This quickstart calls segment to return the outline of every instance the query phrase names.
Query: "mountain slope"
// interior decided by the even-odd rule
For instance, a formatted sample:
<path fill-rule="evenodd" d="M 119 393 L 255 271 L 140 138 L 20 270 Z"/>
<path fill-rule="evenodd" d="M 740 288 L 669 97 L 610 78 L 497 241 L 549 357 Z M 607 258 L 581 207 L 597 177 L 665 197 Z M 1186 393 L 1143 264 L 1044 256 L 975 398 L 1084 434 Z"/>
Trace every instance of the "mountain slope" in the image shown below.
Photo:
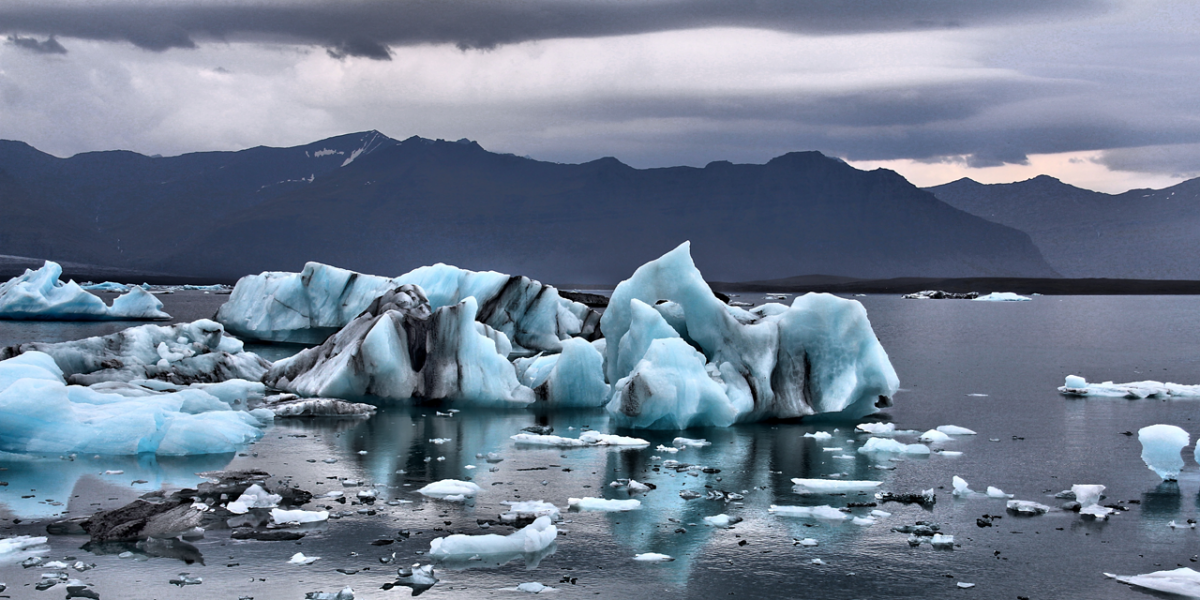
<path fill-rule="evenodd" d="M 640 265 L 690 238 L 698 266 L 710 277 L 729 281 L 762 279 L 817 272 L 858 277 L 932 276 L 1056 276 L 1025 234 L 954 209 L 890 171 L 863 172 L 815 152 L 791 153 L 757 166 L 715 162 L 703 168 L 634 169 L 610 157 L 582 164 L 558 164 L 488 152 L 471 141 L 433 141 L 415 137 L 401 142 L 367 131 L 293 148 L 267 148 L 152 158 L 125 152 L 90 153 L 60 160 L 14 143 L 0 144 L 0 165 L 32 200 L 74 215 L 58 231 L 54 258 L 220 278 L 268 269 L 299 270 L 305 260 L 318 260 L 365 271 L 391 275 L 438 261 L 475 269 L 496 269 L 564 283 L 616 282 Z M 16 242 L 0 254 L 31 255 Z"/>
<path fill-rule="evenodd" d="M 1111 195 L 1074 187 L 1046 175 L 1022 182 L 988 185 L 965 179 L 927 189 L 945 202 L 977 216 L 1027 232 L 1052 266 L 1065 277 L 1093 277 L 1171 279 L 1200 279 L 1200 199 L 1200 178 L 1160 190 L 1132 190 L 1123 194 Z"/>

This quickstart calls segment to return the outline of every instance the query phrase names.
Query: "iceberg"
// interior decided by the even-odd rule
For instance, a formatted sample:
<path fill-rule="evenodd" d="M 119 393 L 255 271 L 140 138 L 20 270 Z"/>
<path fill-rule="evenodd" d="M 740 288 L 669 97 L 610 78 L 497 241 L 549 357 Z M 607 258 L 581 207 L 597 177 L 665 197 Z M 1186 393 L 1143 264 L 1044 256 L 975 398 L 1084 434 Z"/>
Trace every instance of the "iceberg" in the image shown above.
<path fill-rule="evenodd" d="M 202 319 L 194 322 L 163 326 L 149 325 L 128 328 L 113 334 L 57 343 L 32 342 L 0 349 L 0 361 L 34 350 L 51 356 L 70 384 L 89 385 L 102 382 L 129 382 L 139 380 L 157 380 L 178 385 L 221 382 L 237 379 L 258 382 L 267 371 L 270 363 L 253 353 L 245 352 L 242 341 L 225 334 L 223 326 L 211 320 Z"/>
<path fill-rule="evenodd" d="M 1062 395 L 1072 396 L 1113 397 L 1131 399 L 1160 398 L 1180 398 L 1189 399 L 1200 398 L 1200 385 L 1191 385 L 1152 381 L 1151 380 L 1118 384 L 1111 381 L 1100 383 L 1089 383 L 1081 376 L 1071 375 L 1066 377 L 1064 386 L 1060 386 L 1058 390 Z"/>
<path fill-rule="evenodd" d="M 63 283 L 60 279 L 62 272 L 61 265 L 47 260 L 43 267 L 35 271 L 27 269 L 24 274 L 13 278 L 0 285 L 0 319 L 35 320 L 164 320 L 172 318 L 162 310 L 162 302 L 140 287 L 133 287 L 125 294 L 115 299 L 111 307 L 73 281 Z"/>
<path fill-rule="evenodd" d="M 548 516 L 535 519 L 533 523 L 507 536 L 494 534 L 476 535 L 458 534 L 432 539 L 428 556 L 439 562 L 464 562 L 472 560 L 484 560 L 490 563 L 502 563 L 517 557 L 524 557 L 527 568 L 534 568 L 545 551 L 549 550 L 556 540 L 557 529 Z"/>
<path fill-rule="evenodd" d="M 880 486 L 883 482 L 860 480 L 816 479 L 792 478 L 792 482 L 795 486 L 796 493 L 803 494 L 837 494 L 853 492 L 864 492 L 871 491 Z"/>
<path fill-rule="evenodd" d="M 262 380 L 272 388 L 307 396 L 349 399 L 371 396 L 394 400 L 452 401 L 476 405 L 501 406 L 523 406 L 535 400 L 533 391 L 519 383 L 513 366 L 506 358 L 510 348 L 506 335 L 476 321 L 478 306 L 475 297 L 468 297 L 458 304 L 432 310 L 420 287 L 403 285 L 384 293 L 341 330 L 320 345 L 274 363 Z"/>
<path fill-rule="evenodd" d="M 561 341 L 562 352 L 555 354 L 540 354 L 534 357 L 520 358 L 514 361 L 519 381 L 533 390 L 536 400 L 557 407 L 602 407 L 608 400 L 611 390 L 604 378 L 603 355 L 588 341 L 576 337 Z"/>
<path fill-rule="evenodd" d="M 671 430 L 696 426 L 725 426 L 733 423 L 824 414 L 850 419 L 860 418 L 888 405 L 899 386 L 895 371 L 874 334 L 861 303 L 827 294 L 809 294 L 794 299 L 791 306 L 761 307 L 756 313 L 726 305 L 714 295 L 691 259 L 687 242 L 641 268 L 616 287 L 600 323 L 606 340 L 606 380 L 616 382 L 613 398 L 606 408 L 620 426 Z"/>
<path fill-rule="evenodd" d="M 1104 572 L 1105 576 L 1126 584 L 1168 594 L 1191 598 L 1200 598 L 1200 573 L 1187 567 L 1183 567 L 1172 570 L 1167 570 L 1138 575 L 1122 576 Z"/>
<path fill-rule="evenodd" d="M 1178 426 L 1158 424 L 1141 428 L 1138 432 L 1138 438 L 1143 447 L 1141 457 L 1149 469 L 1153 471 L 1164 481 L 1175 481 L 1184 465 L 1181 452 L 1190 442 L 1189 434 Z"/>
<path fill-rule="evenodd" d="M 146 453 L 164 455 L 210 454 L 232 452 L 263 435 L 260 428 L 274 418 L 270 411 L 244 410 L 252 400 L 245 393 L 261 393 L 261 383 L 233 381 L 170 391 L 160 391 L 139 385 L 120 383 L 103 383 L 88 387 L 67 384 L 62 371 L 50 355 L 34 350 L 0 362 L 0 451 L 31 453 L 82 453 L 106 455 L 129 455 Z"/>
<path fill-rule="evenodd" d="M 1010 292 L 993 292 L 988 294 L 979 296 L 974 298 L 970 301 L 1001 302 L 1031 301 L 1030 297 L 1023 296 Z"/>
<path fill-rule="evenodd" d="M 432 309 L 457 305 L 470 296 L 476 299 L 478 320 L 503 333 L 520 349 L 559 352 L 561 340 L 579 336 L 589 339 L 595 337 L 600 316 L 587 306 L 561 298 L 556 289 L 527 278 L 491 272 L 475 272 L 441 264 L 421 268 L 395 278 L 367 275 L 310 261 L 300 273 L 266 272 L 239 280 L 226 304 L 218 310 L 217 319 L 237 336 L 270 341 L 319 344 L 352 321 L 384 293 L 406 284 L 419 286 L 425 291 Z"/>

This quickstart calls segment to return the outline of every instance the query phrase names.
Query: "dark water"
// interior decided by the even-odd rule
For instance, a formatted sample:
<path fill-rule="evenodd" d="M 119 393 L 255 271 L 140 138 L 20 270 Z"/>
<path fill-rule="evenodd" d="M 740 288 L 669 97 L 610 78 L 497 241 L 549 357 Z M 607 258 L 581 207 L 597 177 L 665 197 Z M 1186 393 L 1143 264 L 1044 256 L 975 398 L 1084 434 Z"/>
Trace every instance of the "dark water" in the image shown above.
<path fill-rule="evenodd" d="M 1164 486 L 1141 462 L 1136 429 L 1155 423 L 1175 424 L 1200 435 L 1200 405 L 1193 401 L 1066 400 L 1054 390 L 1068 373 L 1120 381 L 1147 379 L 1200 383 L 1200 297 L 1039 297 L 1025 304 L 904 300 L 870 295 L 862 300 L 904 388 L 887 414 L 900 428 L 921 430 L 952 423 L 980 432 L 940 445 L 963 455 L 885 460 L 854 451 L 868 436 L 851 434 L 852 425 L 834 423 L 753 425 L 683 433 L 708 439 L 712 446 L 669 454 L 654 449 L 677 435 L 634 433 L 654 443 L 644 450 L 516 448 L 507 437 L 530 424 L 550 425 L 569 438 L 586 426 L 607 431 L 606 418 L 598 411 L 540 414 L 524 411 L 436 416 L 433 410 L 392 408 L 368 421 L 278 424 L 243 455 L 162 459 L 1 460 L 2 535 L 39 533 L 45 520 L 64 510 L 76 516 L 160 486 L 193 485 L 199 470 L 258 467 L 317 493 L 342 487 L 339 476 L 379 486 L 375 515 L 356 514 L 322 525 L 300 542 L 234 542 L 218 530 L 196 543 L 206 566 L 161 557 L 137 560 L 84 552 L 81 537 L 52 537 L 49 557 L 76 556 L 99 567 L 74 576 L 92 583 L 103 598 L 303 598 L 305 592 L 353 587 L 357 598 L 409 597 L 408 589 L 379 590 L 396 572 L 377 559 L 395 551 L 398 565 L 421 561 L 431 539 L 447 533 L 508 533 L 506 526 L 480 530 L 476 519 L 495 519 L 504 500 L 544 499 L 565 507 L 568 496 L 629 497 L 607 483 L 627 477 L 659 486 L 641 498 L 643 509 L 626 513 L 565 513 L 556 549 L 532 571 L 520 563 L 437 573 L 442 581 L 423 598 L 521 597 L 505 589 L 530 580 L 552 585 L 560 598 L 1143 598 L 1147 595 L 1107 579 L 1101 573 L 1131 574 L 1187 566 L 1200 551 L 1200 531 L 1167 528 L 1200 513 L 1200 477 L 1190 449 L 1179 485 Z M 881 504 L 892 516 L 868 526 L 772 516 L 769 505 L 832 504 L 870 500 L 867 496 L 801 496 L 793 493 L 790 478 L 835 476 L 884 481 L 882 489 L 902 493 L 937 487 L 938 502 L 930 511 L 914 505 Z M 1075 513 L 1055 511 L 1032 519 L 1007 516 L 1002 499 L 955 499 L 948 493 L 955 474 L 980 492 L 992 484 L 1019 498 L 1059 506 L 1052 494 L 1078 483 L 1108 485 L 1106 502 L 1130 507 L 1105 522 L 1085 522 Z M 0 344 L 70 338 L 119 330 L 124 324 L 0 324 Z M 412 490 L 440 478 L 472 478 L 484 491 L 466 505 L 424 500 Z M 889 529 L 921 520 L 935 522 L 960 545 L 951 551 L 908 547 L 906 536 Z M 59 588 L 42 593 L 31 590 L 41 571 L 0 562 L 0 577 L 14 598 L 59 596 Z M 163 297 L 167 310 L 183 320 L 210 316 L 221 299 L 194 294 Z M 685 490 L 742 492 L 741 504 L 678 497 Z M 721 470 L 694 476 L 656 467 L 669 458 Z M 722 512 L 745 519 L 728 531 L 705 526 L 701 519 Z M 630 560 L 643 551 L 670 554 L 675 562 L 648 565 Z M 176 588 L 166 583 L 183 571 L 205 578 L 202 585 Z M 285 563 L 297 550 L 323 559 L 305 568 Z M 411 529 L 412 537 L 388 546 L 371 546 L 371 540 L 394 537 L 399 529 Z M 474 455 L 497 451 L 505 460 L 494 467 Z M 976 527 L 977 516 L 1006 515 L 989 528 Z M 832 431 L 833 439 L 818 443 L 803 433 Z M 793 546 L 792 539 L 817 538 L 817 547 Z M 329 503 L 336 511 L 365 508 Z M 334 569 L 365 569 L 349 577 Z M 958 590 L 956 582 L 975 583 L 974 589 Z"/>

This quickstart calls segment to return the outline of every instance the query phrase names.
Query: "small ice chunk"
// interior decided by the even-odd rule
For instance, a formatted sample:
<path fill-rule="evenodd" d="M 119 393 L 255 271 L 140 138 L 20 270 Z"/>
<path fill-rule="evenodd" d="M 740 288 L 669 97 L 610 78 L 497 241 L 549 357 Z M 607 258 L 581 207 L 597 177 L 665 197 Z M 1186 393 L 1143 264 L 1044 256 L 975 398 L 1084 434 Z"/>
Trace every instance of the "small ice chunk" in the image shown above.
<path fill-rule="evenodd" d="M 712 443 L 704 439 L 692 439 L 681 437 L 677 437 L 673 440 L 672 445 L 679 448 L 690 447 L 701 447 L 710 446 Z"/>
<path fill-rule="evenodd" d="M 863 526 L 868 526 L 876 524 L 876 518 L 869 516 L 865 517 L 853 517 L 852 522 L 854 525 Z"/>
<path fill-rule="evenodd" d="M 1072 389 L 1083 389 L 1088 387 L 1088 384 L 1085 378 L 1077 375 L 1068 375 L 1065 379 L 1064 387 Z"/>
<path fill-rule="evenodd" d="M 894 423 L 861 423 L 856 426 L 856 431 L 874 434 L 875 435 L 887 435 L 895 432 L 896 428 Z"/>
<path fill-rule="evenodd" d="M 813 433 L 806 433 L 802 436 L 808 438 L 813 438 L 818 441 L 827 440 L 832 438 L 832 434 L 824 431 L 820 431 Z"/>
<path fill-rule="evenodd" d="M 670 447 L 659 444 L 655 449 L 657 452 L 676 453 L 681 449 L 674 446 Z"/>
<path fill-rule="evenodd" d="M 891 516 L 892 513 L 881 510 L 875 509 L 877 510 L 872 510 L 870 514 L 875 517 L 880 518 L 887 518 Z"/>
<path fill-rule="evenodd" d="M 651 552 L 649 553 L 636 554 L 633 560 L 641 562 L 670 562 L 676 560 L 669 555 Z"/>
<path fill-rule="evenodd" d="M 584 498 L 568 498 L 568 505 L 569 509 L 575 511 L 600 512 L 620 512 L 641 509 L 641 503 L 638 499 L 618 500 L 589 497 Z"/>
<path fill-rule="evenodd" d="M 1071 490 L 1082 507 L 1088 507 L 1098 504 L 1104 491 L 1107 487 L 1103 485 L 1083 485 L 1077 484 L 1072 486 Z"/>
<path fill-rule="evenodd" d="M 965 582 L 957 582 L 957 587 L 961 589 L 969 589 L 973 588 L 977 584 Z"/>
<path fill-rule="evenodd" d="M 526 582 L 516 586 L 516 590 L 519 591 L 536 594 L 545 591 L 552 591 L 555 589 L 538 582 Z"/>
<path fill-rule="evenodd" d="M 942 443 L 951 440 L 949 435 L 936 429 L 932 429 L 925 432 L 918 437 L 918 441 L 926 443 Z"/>
<path fill-rule="evenodd" d="M 935 533 L 931 541 L 931 545 L 935 548 L 940 549 L 952 549 L 954 546 L 954 536 Z"/>
<path fill-rule="evenodd" d="M 439 445 L 444 444 L 452 440 L 450 438 L 435 438 L 427 440 L 432 444 Z"/>
<path fill-rule="evenodd" d="M 296 565 L 308 565 L 320 560 L 320 557 L 315 557 L 305 556 L 302 552 L 298 552 L 289 559 L 288 563 Z"/>
<path fill-rule="evenodd" d="M 329 517 L 329 512 L 324 510 L 320 511 L 292 510 L 284 510 L 276 508 L 271 510 L 272 521 L 277 524 L 294 523 L 300 524 L 326 521 Z"/>
<path fill-rule="evenodd" d="M 1186 567 L 1170 570 L 1159 571 L 1147 574 L 1127 576 L 1120 576 L 1104 572 L 1105 576 L 1126 584 L 1165 593 L 1194 598 L 1200 597 L 1200 573 Z"/>
<path fill-rule="evenodd" d="M 928 447 L 921 444 L 904 444 L 895 440 L 887 438 L 872 437 L 862 446 L 857 451 L 861 453 L 880 452 L 899 453 L 919 455 L 927 455 L 931 452 Z"/>
<path fill-rule="evenodd" d="M 319 591 L 306 593 L 305 600 L 355 600 L 355 596 L 351 587 L 346 587 L 338 592 L 327 592 Z"/>
<path fill-rule="evenodd" d="M 499 515 L 501 522 L 513 522 L 518 520 L 533 519 L 545 516 L 550 518 L 553 523 L 561 520 L 561 513 L 559 508 L 554 504 L 540 500 L 531 500 L 529 501 L 502 501 L 501 504 L 508 506 L 509 510 Z"/>
<path fill-rule="evenodd" d="M 461 501 L 461 499 L 455 500 L 451 500 L 452 496 L 467 497 L 475 495 L 482 490 L 478 485 L 472 482 L 449 479 L 446 479 L 431 483 L 416 491 L 421 494 L 432 498 L 455 501 Z"/>
<path fill-rule="evenodd" d="M 494 534 L 474 535 L 457 534 L 432 539 L 428 556 L 440 559 L 467 559 L 479 555 L 520 554 L 534 554 L 540 552 L 553 544 L 557 535 L 557 529 L 549 517 L 542 516 L 538 518 L 531 524 L 507 536 Z"/>
<path fill-rule="evenodd" d="M 229 511 L 235 514 L 244 514 L 253 508 L 275 508 L 282 499 L 281 495 L 271 494 L 258 485 L 254 483 L 242 493 L 237 500 L 229 503 L 226 507 Z"/>
<path fill-rule="evenodd" d="M 811 559 L 810 564 L 817 565 L 824 565 L 827 563 L 826 562 L 819 558 L 815 558 Z"/>
<path fill-rule="evenodd" d="M 705 523 L 711 526 L 722 528 L 727 528 L 743 520 L 741 517 L 731 516 L 722 513 L 714 516 L 704 517 Z"/>
<path fill-rule="evenodd" d="M 952 480 L 953 490 L 952 495 L 959 497 L 963 497 L 971 495 L 975 493 L 970 489 L 968 484 L 965 480 L 958 476 L 953 476 Z"/>
<path fill-rule="evenodd" d="M 1045 514 L 1051 507 L 1033 501 L 1015 500 L 1009 500 L 1006 505 L 1007 510 L 1016 514 L 1029 516 Z"/>
<path fill-rule="evenodd" d="M 817 546 L 819 542 L 813 538 L 805 538 L 803 539 L 794 541 L 794 545 L 798 545 L 808 547 L 812 547 Z"/>
<path fill-rule="evenodd" d="M 1142 445 L 1142 452 L 1141 457 L 1149 469 L 1153 471 L 1164 481 L 1175 481 L 1184 465 L 1181 452 L 1190 442 L 1189 434 L 1181 428 L 1173 425 L 1158 424 L 1141 428 L 1138 432 L 1138 438 Z"/>
<path fill-rule="evenodd" d="M 972 299 L 972 301 L 987 302 L 1015 302 L 1030 301 L 1031 297 L 1022 296 L 1012 292 L 994 292 Z"/>
<path fill-rule="evenodd" d="M 950 435 L 976 435 L 976 432 L 967 428 L 954 425 L 944 425 L 936 427 L 936 430 L 942 433 Z"/>
<path fill-rule="evenodd" d="M 879 481 L 859 480 L 847 480 L 803 478 L 790 479 L 795 486 L 794 492 L 801 494 L 832 494 L 871 491 L 883 484 Z"/>
<path fill-rule="evenodd" d="M 643 493 L 649 492 L 652 488 L 645 484 L 638 482 L 635 480 L 630 480 L 626 487 L 626 491 L 630 494 Z"/>
<path fill-rule="evenodd" d="M 823 519 L 821 520 L 841 521 L 849 519 L 848 515 L 828 505 L 814 506 L 784 506 L 770 505 L 768 512 L 779 516 Z"/>
<path fill-rule="evenodd" d="M 992 486 L 988 486 L 986 493 L 988 497 L 992 498 L 1003 499 L 1008 498 L 1012 498 L 1014 494 L 1007 494 L 999 488 Z"/>

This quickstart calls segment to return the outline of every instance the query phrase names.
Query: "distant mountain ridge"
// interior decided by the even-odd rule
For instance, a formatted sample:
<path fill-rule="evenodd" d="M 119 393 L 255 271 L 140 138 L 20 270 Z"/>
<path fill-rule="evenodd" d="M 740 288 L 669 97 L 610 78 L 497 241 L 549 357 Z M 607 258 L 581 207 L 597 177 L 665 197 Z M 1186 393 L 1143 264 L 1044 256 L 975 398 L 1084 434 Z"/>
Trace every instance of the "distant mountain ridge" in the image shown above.
<path fill-rule="evenodd" d="M 1008 184 L 982 184 L 966 178 L 926 189 L 946 203 L 972 214 L 1028 233 L 1052 267 L 1066 277 L 1106 277 L 1110 278 L 1200 280 L 1200 186 L 1200 179 L 1194 179 L 1160 190 L 1138 189 L 1115 195 L 1087 190 L 1066 184 L 1053 177 L 1044 175 L 1025 181 Z"/>
<path fill-rule="evenodd" d="M 310 259 L 367 272 L 393 275 L 433 262 L 522 274 L 548 281 L 612 283 L 628 276 L 637 267 L 690 238 L 697 266 L 710 278 L 728 281 L 768 279 L 815 272 L 862 278 L 1003 276 L 1056 277 L 1027 235 L 952 207 L 888 170 L 865 172 L 816 152 L 788 153 L 760 166 L 715 162 L 701 168 L 634 169 L 611 157 L 580 164 L 560 164 L 489 152 L 467 139 L 453 142 L 412 137 L 401 142 L 374 131 L 343 135 L 292 148 L 257 147 L 237 152 L 205 152 L 162 158 L 121 151 L 87 153 L 60 160 L 19 142 L 0 142 L 0 193 L 7 218 L 0 224 L 0 253 L 220 279 L 266 270 L 298 270 Z"/>

